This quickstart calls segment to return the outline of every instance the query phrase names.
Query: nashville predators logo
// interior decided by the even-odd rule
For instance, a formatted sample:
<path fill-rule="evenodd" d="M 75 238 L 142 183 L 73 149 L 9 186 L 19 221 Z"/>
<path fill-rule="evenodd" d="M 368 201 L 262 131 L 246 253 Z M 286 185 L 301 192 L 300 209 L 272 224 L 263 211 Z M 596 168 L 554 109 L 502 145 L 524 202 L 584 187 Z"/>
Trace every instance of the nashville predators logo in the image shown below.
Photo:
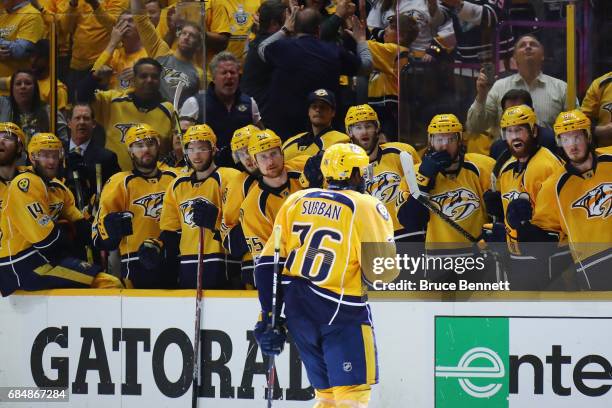
<path fill-rule="evenodd" d="M 603 183 L 589 191 L 572 204 L 572 208 L 582 208 L 586 210 L 588 218 L 599 217 L 606 218 L 612 214 L 612 183 Z"/>
<path fill-rule="evenodd" d="M 191 199 L 184 202 L 179 205 L 179 209 L 181 213 L 183 218 L 183 222 L 191 227 L 197 226 L 193 222 L 193 205 L 198 201 L 204 201 L 210 204 L 213 204 L 209 200 L 199 197 L 200 198 Z"/>
<path fill-rule="evenodd" d="M 456 221 L 460 221 L 469 217 L 480 207 L 480 203 L 476 195 L 471 191 L 464 188 L 458 188 L 460 189 L 450 191 L 440 194 L 431 197 L 431 201 L 435 203 L 444 214 Z"/>
<path fill-rule="evenodd" d="M 170 86 L 177 86 L 179 82 L 184 82 L 188 88 L 190 84 L 188 76 L 182 72 L 169 68 L 165 67 L 163 74 L 163 80 Z"/>
<path fill-rule="evenodd" d="M 60 202 L 56 203 L 52 203 L 49 205 L 49 209 L 50 215 L 53 221 L 57 220 L 63 208 L 64 203 L 63 202 Z"/>
<path fill-rule="evenodd" d="M 369 179 L 366 185 L 366 191 L 372 196 L 380 200 L 381 202 L 386 203 L 390 202 L 396 199 L 399 189 L 401 178 L 398 174 L 391 172 L 384 172 L 375 176 L 370 181 Z"/>
<path fill-rule="evenodd" d="M 513 190 L 502 195 L 502 198 L 510 202 L 516 199 L 518 199 L 521 193 Z"/>
<path fill-rule="evenodd" d="M 125 140 L 125 136 L 128 130 L 135 125 L 137 125 L 134 123 L 118 123 L 114 125 L 121 133 L 120 140 L 123 144 Z"/>
<path fill-rule="evenodd" d="M 164 195 L 164 192 L 158 192 L 160 193 L 155 193 L 144 196 L 134 201 L 134 204 L 144 207 L 144 216 L 152 218 L 159 220 L 161 213 Z"/>

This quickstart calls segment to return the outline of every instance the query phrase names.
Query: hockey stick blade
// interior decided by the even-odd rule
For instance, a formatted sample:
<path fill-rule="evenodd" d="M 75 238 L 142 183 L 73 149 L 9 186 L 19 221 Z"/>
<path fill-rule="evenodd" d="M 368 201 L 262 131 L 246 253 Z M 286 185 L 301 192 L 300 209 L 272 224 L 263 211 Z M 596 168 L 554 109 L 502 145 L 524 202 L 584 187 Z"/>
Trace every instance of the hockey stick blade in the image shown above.
<path fill-rule="evenodd" d="M 478 239 L 471 234 L 431 203 L 427 197 L 421 193 L 417 181 L 412 158 L 410 154 L 406 152 L 400 152 L 400 160 L 406 181 L 410 190 L 410 194 L 428 209 L 439 217 L 450 226 L 471 242 L 478 243 Z"/>

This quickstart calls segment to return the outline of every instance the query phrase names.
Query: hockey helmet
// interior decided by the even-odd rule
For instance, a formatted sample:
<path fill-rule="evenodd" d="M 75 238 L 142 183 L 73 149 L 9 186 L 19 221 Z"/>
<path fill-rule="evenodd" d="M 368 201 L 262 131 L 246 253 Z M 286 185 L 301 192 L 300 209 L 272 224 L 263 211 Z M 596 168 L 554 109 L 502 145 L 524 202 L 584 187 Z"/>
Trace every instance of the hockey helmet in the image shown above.
<path fill-rule="evenodd" d="M 351 176 L 353 169 L 357 168 L 361 177 L 365 175 L 369 162 L 369 158 L 364 149 L 357 145 L 349 143 L 341 143 L 330 146 L 324 153 L 321 163 L 321 171 L 325 180 L 338 180 L 336 181 L 348 180 Z"/>
<path fill-rule="evenodd" d="M 25 146 L 26 142 L 26 136 L 25 134 L 19 126 L 14 123 L 10 122 L 3 122 L 1 123 L 0 124 L 0 133 L 8 133 L 16 136 L 21 143 Z"/>
<path fill-rule="evenodd" d="M 345 119 L 345 123 L 346 131 L 349 132 L 349 127 L 360 122 L 371 121 L 375 122 L 378 128 L 380 128 L 380 123 L 377 114 L 372 107 L 367 104 L 363 104 L 361 105 L 351 106 L 348 110 Z"/>
<path fill-rule="evenodd" d="M 160 134 L 151 126 L 145 123 L 141 123 L 139 124 L 135 124 L 127 130 L 124 142 L 129 148 L 133 143 L 148 139 L 154 139 L 159 143 Z"/>
<path fill-rule="evenodd" d="M 589 142 L 591 141 L 591 120 L 580 110 L 576 109 L 571 111 L 561 112 L 557 117 L 553 127 L 556 139 L 558 139 L 561 134 L 576 130 L 581 130 L 585 131 Z"/>
<path fill-rule="evenodd" d="M 233 134 L 231 141 L 231 151 L 235 152 L 240 149 L 248 146 L 251 135 L 260 130 L 260 129 L 253 125 L 249 124 L 249 125 L 243 127 L 236 130 Z"/>
<path fill-rule="evenodd" d="M 206 141 L 210 142 L 212 146 L 216 146 L 217 138 L 214 132 L 209 125 L 205 124 L 201 124 L 195 125 L 189 127 L 182 137 L 182 143 L 185 148 L 189 143 L 197 141 Z"/>
<path fill-rule="evenodd" d="M 518 105 L 510 107 L 504 111 L 500 123 L 500 127 L 504 129 L 511 126 L 528 125 L 532 131 L 536 123 L 536 115 L 532 108 L 526 105 Z"/>
<path fill-rule="evenodd" d="M 273 131 L 269 129 L 265 129 L 252 134 L 249 139 L 248 148 L 248 152 L 253 158 L 258 153 L 278 147 L 280 148 L 282 146 L 282 142 L 279 136 Z"/>

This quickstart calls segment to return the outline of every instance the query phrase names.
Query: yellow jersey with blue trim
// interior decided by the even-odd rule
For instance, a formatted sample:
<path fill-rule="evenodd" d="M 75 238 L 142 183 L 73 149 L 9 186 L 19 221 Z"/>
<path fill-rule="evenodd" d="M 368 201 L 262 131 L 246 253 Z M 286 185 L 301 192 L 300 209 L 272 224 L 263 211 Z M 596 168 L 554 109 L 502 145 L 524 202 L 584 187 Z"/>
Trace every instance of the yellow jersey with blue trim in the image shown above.
<path fill-rule="evenodd" d="M 535 206 L 537 197 L 542 185 L 551 175 L 563 171 L 563 163 L 561 159 L 552 153 L 549 149 L 538 147 L 538 149 L 525 163 L 521 163 L 515 158 L 510 158 L 502 167 L 497 182 L 497 189 L 501 194 L 503 209 L 506 215 L 509 202 L 519 197 L 520 193 L 528 193 L 532 206 Z M 517 231 L 511 228 L 505 218 L 507 240 L 509 249 L 512 254 L 519 255 L 520 251 L 517 242 Z"/>
<path fill-rule="evenodd" d="M 161 213 L 160 228 L 163 230 L 180 233 L 180 248 L 181 262 L 188 262 L 197 259 L 199 251 L 199 227 L 193 223 L 192 204 L 198 200 L 204 200 L 218 208 L 219 212 L 215 225 L 215 232 L 205 228 L 204 244 L 204 253 L 205 259 L 214 259 L 225 263 L 225 251 L 220 240 L 219 231 L 221 227 L 222 211 L 222 195 L 229 182 L 241 173 L 235 169 L 222 167 L 215 169 L 205 180 L 196 180 L 193 172 L 188 175 L 179 176 L 170 183 L 166 192 Z"/>
<path fill-rule="evenodd" d="M 285 165 L 287 172 L 287 182 L 282 186 L 275 188 L 268 186 L 260 179 L 251 187 L 240 207 L 239 214 L 239 220 L 243 230 L 245 240 L 253 259 L 257 260 L 264 246 L 271 235 L 274 221 L 281 206 L 290 195 L 302 189 L 299 179 L 301 172 L 287 169 L 287 165 Z"/>
<path fill-rule="evenodd" d="M 92 105 L 94 109 L 96 120 L 106 129 L 106 138 L 105 147 L 117 155 L 119 165 L 123 171 L 128 171 L 134 168 L 127 148 L 124 142 L 127 131 L 134 125 L 140 123 L 147 123 L 160 133 L 160 157 L 172 150 L 172 143 L 174 124 L 173 116 L 174 111 L 171 103 L 162 101 L 150 107 L 139 107 L 135 104 L 133 93 L 113 90 L 97 91 Z"/>
<path fill-rule="evenodd" d="M 133 234 L 122 238 L 119 244 L 119 251 L 123 261 L 137 260 L 136 252 L 145 239 L 156 238 L 160 235 L 160 220 L 164 196 L 168 187 L 177 175 L 173 172 L 166 170 L 159 170 L 155 176 L 147 177 L 135 170 L 117 173 L 109 178 L 101 193 L 99 208 L 93 224 L 92 233 L 94 244 L 103 248 L 102 242 L 110 238 L 104 226 L 104 219 L 108 214 L 116 212 L 129 212 L 133 213 L 132 222 Z"/>
<path fill-rule="evenodd" d="M 285 262 L 281 269 L 283 299 L 285 304 L 285 314 L 289 317 L 305 318 L 324 324 L 370 321 L 370 312 L 367 303 L 366 277 L 361 270 L 370 266 L 362 264 L 367 243 L 393 243 L 393 223 L 385 206 L 374 197 L 350 190 L 307 189 L 292 195 L 282 206 L 274 224 L 281 228 L 280 259 Z M 266 244 L 256 268 L 255 276 L 263 311 L 268 311 L 270 296 L 266 293 L 271 282 L 269 265 L 273 262 L 274 240 L 270 239 Z M 395 257 L 395 245 L 391 244 L 394 252 L 388 256 Z"/>
<path fill-rule="evenodd" d="M 33 246 L 42 247 L 52 245 L 55 240 L 59 238 L 59 232 L 55 227 L 56 220 L 62 219 L 74 222 L 83 219 L 83 214 L 76 208 L 73 194 L 59 179 L 53 179 L 46 182 L 40 177 L 31 171 L 27 170 L 17 175 L 9 184 L 3 201 L 0 219 L 0 231 L 2 231 L 0 242 L 0 258 L 13 257 L 31 250 Z"/>
<path fill-rule="evenodd" d="M 393 223 L 395 234 L 395 240 L 398 242 L 407 237 L 409 234 L 398 221 L 396 201 L 401 191 L 401 184 L 403 177 L 403 171 L 399 157 L 401 152 L 406 152 L 411 155 L 415 164 L 421 163 L 421 159 L 415 149 L 410 144 L 395 142 L 379 144 L 377 156 L 370 164 L 372 169 L 372 175 L 371 179 L 366 180 L 366 192 L 381 201 L 386 207 L 391 217 Z"/>
<path fill-rule="evenodd" d="M 532 223 L 542 229 L 559 233 L 566 236 L 569 242 L 569 246 L 578 268 L 587 271 L 590 266 L 596 265 L 604 261 L 612 262 L 612 154 L 604 154 L 599 151 L 594 156 L 594 164 L 593 169 L 581 174 L 572 165 L 566 165 L 564 169 L 552 176 L 543 183 L 536 200 Z"/>
<path fill-rule="evenodd" d="M 316 154 L 321 150 L 325 150 L 332 145 L 339 143 L 349 143 L 350 141 L 349 137 L 344 133 L 336 131 L 331 128 L 328 128 L 315 135 L 311 132 L 304 132 L 290 138 L 284 142 L 282 149 L 286 160 L 289 160 L 297 156 L 302 155 L 312 156 Z"/>
<path fill-rule="evenodd" d="M 606 125 L 612 122 L 612 72 L 608 72 L 602 76 L 595 79 L 589 87 L 586 93 L 580 109 L 598 126 Z"/>

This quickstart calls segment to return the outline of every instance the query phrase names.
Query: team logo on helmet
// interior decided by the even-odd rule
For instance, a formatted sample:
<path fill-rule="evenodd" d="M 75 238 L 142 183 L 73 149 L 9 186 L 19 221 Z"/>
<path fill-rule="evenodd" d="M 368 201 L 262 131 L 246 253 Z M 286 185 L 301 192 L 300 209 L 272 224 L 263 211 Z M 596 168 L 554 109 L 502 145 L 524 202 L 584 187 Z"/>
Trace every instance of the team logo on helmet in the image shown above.
<path fill-rule="evenodd" d="M 502 195 L 502 198 L 510 202 L 516 199 L 518 199 L 521 193 L 517 191 L 513 190 Z"/>
<path fill-rule="evenodd" d="M 391 172 L 384 172 L 375 176 L 366 182 L 366 189 L 367 193 L 380 200 L 381 202 L 386 203 L 390 202 L 396 199 L 399 189 L 401 178 L 398 174 Z"/>
<path fill-rule="evenodd" d="M 136 123 L 118 123 L 114 125 L 121 133 L 121 143 L 125 143 L 125 137 L 128 130 L 132 127 L 136 125 Z"/>
<path fill-rule="evenodd" d="M 144 216 L 152 218 L 159 220 L 161 213 L 164 195 L 164 192 L 158 192 L 160 193 L 155 193 L 144 196 L 135 200 L 134 204 L 144 207 Z"/>
<path fill-rule="evenodd" d="M 179 205 L 179 208 L 183 218 L 183 222 L 191 227 L 197 227 L 193 222 L 193 205 L 198 201 L 204 201 L 210 204 L 213 204 L 209 200 L 199 197 L 200 198 L 191 199 L 184 202 Z"/>
<path fill-rule="evenodd" d="M 606 218 L 612 214 L 612 183 L 602 183 L 585 194 L 572 204 L 572 208 L 582 208 L 586 210 L 587 214 L 587 218 L 599 217 Z"/>
<path fill-rule="evenodd" d="M 471 191 L 464 188 L 459 188 L 459 189 L 448 191 L 431 197 L 431 201 L 435 203 L 444 214 L 456 221 L 460 221 L 469 217 L 480 207 L 480 203 L 476 195 Z"/>

